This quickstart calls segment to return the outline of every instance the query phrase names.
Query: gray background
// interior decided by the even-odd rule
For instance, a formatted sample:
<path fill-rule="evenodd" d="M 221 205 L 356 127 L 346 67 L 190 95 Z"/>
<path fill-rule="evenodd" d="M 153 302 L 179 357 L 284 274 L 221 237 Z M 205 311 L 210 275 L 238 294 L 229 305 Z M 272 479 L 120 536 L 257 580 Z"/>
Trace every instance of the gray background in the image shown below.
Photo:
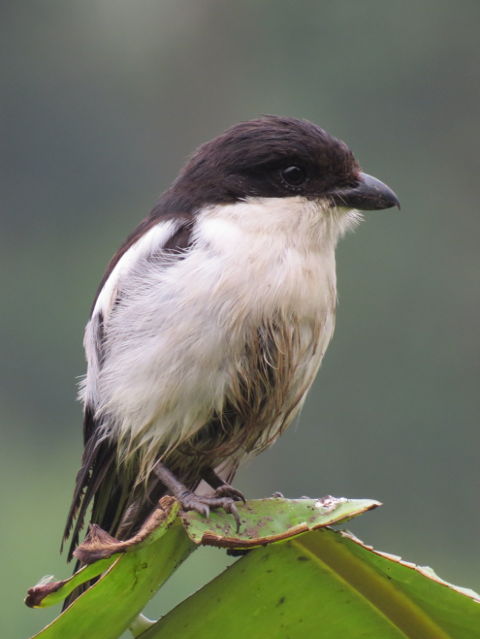
<path fill-rule="evenodd" d="M 478 389 L 479 355 L 478 156 L 480 68 L 478 36 L 479 2 L 285 1 L 242 1 L 198 0 L 65 2 L 1 2 L 1 191 L 2 365 L 1 404 L 2 576 L 0 590 L 2 637 L 26 637 L 53 617 L 54 610 L 30 611 L 21 604 L 26 588 L 47 572 L 62 578 L 70 572 L 57 548 L 81 452 L 81 413 L 75 401 L 75 378 L 84 371 L 81 338 L 90 303 L 106 263 L 125 236 L 146 213 L 193 147 L 237 121 L 267 112 L 309 118 L 349 143 L 365 170 L 388 182 L 400 196 L 403 211 L 371 212 L 356 233 L 347 237 L 338 249 L 339 305 L 336 334 L 300 422 L 277 445 L 240 473 L 236 484 L 252 498 L 280 490 L 289 496 L 330 494 L 377 498 L 386 506 L 351 523 L 351 529 L 371 544 L 419 563 L 432 565 L 445 579 L 479 589 L 479 414 Z M 214 551 L 199 551 L 148 608 L 158 616 L 225 565 L 224 554 Z"/>

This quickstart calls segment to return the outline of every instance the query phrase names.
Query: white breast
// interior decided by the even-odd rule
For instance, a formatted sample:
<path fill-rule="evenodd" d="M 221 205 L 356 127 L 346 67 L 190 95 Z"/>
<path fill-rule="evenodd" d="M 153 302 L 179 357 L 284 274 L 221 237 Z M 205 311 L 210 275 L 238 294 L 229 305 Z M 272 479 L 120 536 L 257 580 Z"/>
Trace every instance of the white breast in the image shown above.
<path fill-rule="evenodd" d="M 338 235 L 346 224 L 347 215 L 337 209 L 323 209 L 316 203 L 294 197 L 279 199 L 250 199 L 246 202 L 207 208 L 199 213 L 194 228 L 193 248 L 181 258 L 164 259 L 158 251 L 176 229 L 174 222 L 161 222 L 125 253 L 122 266 L 113 271 L 100 296 L 86 334 L 85 343 L 89 365 L 83 393 L 84 402 L 93 402 L 108 434 L 122 443 L 122 450 L 131 453 L 136 446 L 144 449 L 146 459 L 151 461 L 160 449 L 171 450 L 197 432 L 215 411 L 220 411 L 231 384 L 232 365 L 245 343 L 245 336 L 264 319 L 278 312 L 287 319 L 291 314 L 300 318 L 305 341 L 311 340 L 312 326 L 320 327 L 316 350 L 301 367 L 305 389 L 309 388 L 333 333 L 336 296 L 335 260 L 334 251 Z M 93 330 L 96 317 L 102 311 L 105 354 L 101 368 L 96 358 Z M 112 308 L 112 297 L 118 298 Z"/>

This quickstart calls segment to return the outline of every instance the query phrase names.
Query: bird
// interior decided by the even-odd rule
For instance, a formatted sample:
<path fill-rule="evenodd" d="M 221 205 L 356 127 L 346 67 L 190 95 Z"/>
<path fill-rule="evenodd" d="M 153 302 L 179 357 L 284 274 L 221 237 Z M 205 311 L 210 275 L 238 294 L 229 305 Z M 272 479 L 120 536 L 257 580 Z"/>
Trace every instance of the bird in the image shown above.
<path fill-rule="evenodd" d="M 240 465 L 270 447 L 298 417 L 334 332 L 337 296 L 335 250 L 338 240 L 362 220 L 362 212 L 400 206 L 397 196 L 385 183 L 363 172 L 349 147 L 309 120 L 269 115 L 236 124 L 194 151 L 167 190 L 113 256 L 98 287 L 84 335 L 87 370 L 80 389 L 83 412 L 84 449 L 64 532 L 64 542 L 70 539 L 69 560 L 77 544 L 91 506 L 90 520 L 118 540 L 128 539 L 137 532 L 163 495 L 174 495 L 185 510 L 195 510 L 207 517 L 211 508 L 223 508 L 238 520 L 237 504 L 245 496 L 231 484 Z"/>

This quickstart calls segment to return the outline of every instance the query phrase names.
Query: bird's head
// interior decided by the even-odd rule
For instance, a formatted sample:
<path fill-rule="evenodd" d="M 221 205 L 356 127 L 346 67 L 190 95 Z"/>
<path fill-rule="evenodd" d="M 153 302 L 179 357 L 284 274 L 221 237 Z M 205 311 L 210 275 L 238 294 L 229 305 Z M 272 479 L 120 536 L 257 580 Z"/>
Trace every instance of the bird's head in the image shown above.
<path fill-rule="evenodd" d="M 400 205 L 393 191 L 379 180 L 362 172 L 351 151 L 346 144 L 309 121 L 277 116 L 266 116 L 261 118 L 236 124 L 219 136 L 199 147 L 184 166 L 175 182 L 166 194 L 172 205 L 187 212 L 193 212 L 203 206 L 241 201 L 251 197 L 282 198 L 300 196 L 310 200 L 321 201 L 325 206 L 364 210 L 378 210 Z"/>

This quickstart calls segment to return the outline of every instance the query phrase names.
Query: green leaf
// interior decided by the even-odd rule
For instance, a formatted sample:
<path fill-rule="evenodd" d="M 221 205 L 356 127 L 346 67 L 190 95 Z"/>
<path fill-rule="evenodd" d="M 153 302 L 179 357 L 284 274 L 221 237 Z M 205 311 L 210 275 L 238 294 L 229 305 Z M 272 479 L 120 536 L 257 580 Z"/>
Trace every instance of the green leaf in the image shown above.
<path fill-rule="evenodd" d="M 172 637 L 203 639 L 287 637 L 291 639 L 310 637 L 322 639 L 364 639 L 368 637 L 386 639 L 472 639 L 480 636 L 480 600 L 475 593 L 454 587 L 441 580 L 429 569 L 421 569 L 388 555 L 372 550 L 350 535 L 329 530 L 321 530 L 307 533 L 283 543 L 253 550 L 218 577 L 181 604 L 141 635 L 141 639 L 166 639 Z"/>
<path fill-rule="evenodd" d="M 117 639 L 130 624 L 162 584 L 175 570 L 195 547 L 186 535 L 177 514 L 180 506 L 175 502 L 172 507 L 159 522 L 158 526 L 148 531 L 148 535 L 135 544 L 121 543 L 116 545 L 122 549 L 122 554 L 117 553 L 107 559 L 103 558 L 80 571 L 69 580 L 62 582 L 58 591 L 47 595 L 48 604 L 54 603 L 65 596 L 79 584 L 105 568 L 105 564 L 112 563 L 98 581 L 81 595 L 55 620 L 36 635 L 34 639 L 76 639 L 82 637 L 90 637 L 94 639 Z"/>
<path fill-rule="evenodd" d="M 232 516 L 223 512 L 212 512 L 208 520 L 194 512 L 179 514 L 179 503 L 166 496 L 139 533 L 130 540 L 119 542 L 94 526 L 86 541 L 75 551 L 88 565 L 67 580 L 37 586 L 29 590 L 28 605 L 42 606 L 58 602 L 79 585 L 100 574 L 98 581 L 75 600 L 73 604 L 34 639 L 76 639 L 80 637 L 115 639 L 130 625 L 154 593 L 199 543 L 251 551 L 222 574 L 153 625 L 144 618 L 136 618 L 135 633 L 140 639 L 202 639 L 286 637 L 302 639 L 306 637 L 364 639 L 368 637 L 387 639 L 471 639 L 480 635 L 480 598 L 474 593 L 443 582 L 429 569 L 419 568 L 366 546 L 349 534 L 336 532 L 325 527 L 351 518 L 379 505 L 376 501 L 327 498 L 290 500 L 280 498 L 257 500 L 237 505 L 242 523 L 238 532 Z"/>
<path fill-rule="evenodd" d="M 107 558 L 99 560 L 92 564 L 85 566 L 72 575 L 70 578 L 57 582 L 45 581 L 30 590 L 26 602 L 29 606 L 35 608 L 46 607 L 60 603 L 78 587 L 105 572 L 116 560 L 116 556 L 112 556 Z"/>
<path fill-rule="evenodd" d="M 64 639 L 82 636 L 93 636 L 97 639 L 113 639 L 127 628 L 160 586 L 199 543 L 234 548 L 253 547 L 290 538 L 303 532 L 351 518 L 379 505 L 376 501 L 327 497 L 319 500 L 306 499 L 290 500 L 281 498 L 254 500 L 238 506 L 242 521 L 241 530 L 237 533 L 233 517 L 225 512 L 212 512 L 208 520 L 193 511 L 178 517 L 179 505 L 173 498 L 162 498 L 159 508 L 146 523 L 137 536 L 125 542 L 118 542 L 101 531 L 101 535 L 90 535 L 88 539 L 76 552 L 86 561 L 97 560 L 81 569 L 70 578 L 62 581 L 39 585 L 30 589 L 27 600 L 29 606 L 42 607 L 60 602 L 78 586 L 103 573 L 100 579 L 73 602 L 71 606 L 41 632 L 34 639 Z"/>
<path fill-rule="evenodd" d="M 212 511 L 208 520 L 193 510 L 183 514 L 182 518 L 188 535 L 195 543 L 216 546 L 239 549 L 256 547 L 290 538 L 308 531 L 346 521 L 380 505 L 379 501 L 369 500 L 338 498 L 329 496 L 321 499 L 295 499 L 275 498 L 252 500 L 237 505 L 241 523 L 238 532 L 233 517 L 221 511 Z"/>

